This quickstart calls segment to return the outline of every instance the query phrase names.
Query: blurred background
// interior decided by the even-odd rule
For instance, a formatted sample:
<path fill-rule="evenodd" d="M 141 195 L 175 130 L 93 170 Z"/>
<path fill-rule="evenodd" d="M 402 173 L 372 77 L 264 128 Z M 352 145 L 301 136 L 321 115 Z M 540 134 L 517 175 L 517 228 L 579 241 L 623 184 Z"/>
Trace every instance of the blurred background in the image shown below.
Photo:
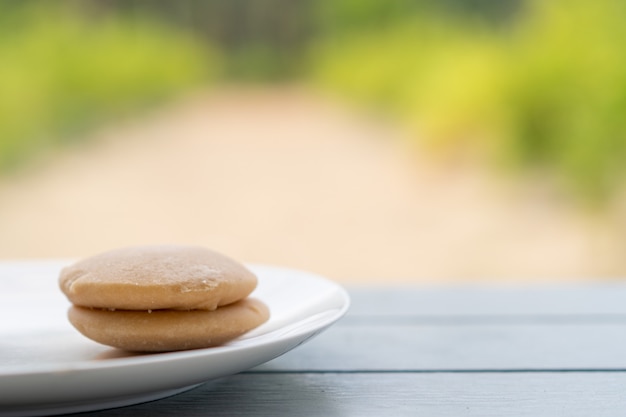
<path fill-rule="evenodd" d="M 0 0 L 0 259 L 75 258 L 126 245 L 161 243 L 201 244 L 246 262 L 272 264 L 314 271 L 344 282 L 490 282 L 616 279 L 624 276 L 626 216 L 626 51 L 626 3 L 616 0 L 442 0 L 231 0 L 62 0 Z"/>

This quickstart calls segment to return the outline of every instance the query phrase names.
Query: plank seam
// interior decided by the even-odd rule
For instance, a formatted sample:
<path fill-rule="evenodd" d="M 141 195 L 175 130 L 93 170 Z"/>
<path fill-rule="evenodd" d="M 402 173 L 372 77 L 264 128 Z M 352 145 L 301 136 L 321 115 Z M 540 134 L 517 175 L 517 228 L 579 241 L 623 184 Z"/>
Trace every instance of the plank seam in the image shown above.
<path fill-rule="evenodd" d="M 345 326 L 376 326 L 401 325 L 472 325 L 495 324 L 520 325 L 556 325 L 607 324 L 626 324 L 626 315 L 601 314 L 591 315 L 521 315 L 474 315 L 464 316 L 450 315 L 446 316 L 402 315 L 376 316 L 348 316 L 337 324 Z"/>
<path fill-rule="evenodd" d="M 369 369 L 341 370 L 317 370 L 313 369 L 295 370 L 255 370 L 245 371 L 240 374 L 256 374 L 260 375 L 277 374 L 498 374 L 521 373 L 626 373 L 626 368 L 599 368 L 595 369 L 591 368 L 549 369 L 529 368 L 521 368 L 517 369 L 416 369 L 409 369 L 405 370 L 391 369 L 367 370 Z"/>

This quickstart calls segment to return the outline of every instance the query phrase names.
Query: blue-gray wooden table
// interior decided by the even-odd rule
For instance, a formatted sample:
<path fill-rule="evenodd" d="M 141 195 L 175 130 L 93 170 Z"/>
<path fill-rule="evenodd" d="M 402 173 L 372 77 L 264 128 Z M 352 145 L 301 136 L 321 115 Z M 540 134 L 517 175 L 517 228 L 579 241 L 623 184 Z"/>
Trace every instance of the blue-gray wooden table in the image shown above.
<path fill-rule="evenodd" d="M 243 373 L 213 381 L 180 395 L 145 404 L 85 414 L 102 417 L 109 416 L 424 416 L 626 416 L 626 283 L 603 283 L 591 285 L 564 285 L 532 288 L 492 287 L 443 288 L 439 289 L 378 287 L 348 288 L 353 300 L 351 310 L 340 322 L 308 343 L 272 361 Z"/>

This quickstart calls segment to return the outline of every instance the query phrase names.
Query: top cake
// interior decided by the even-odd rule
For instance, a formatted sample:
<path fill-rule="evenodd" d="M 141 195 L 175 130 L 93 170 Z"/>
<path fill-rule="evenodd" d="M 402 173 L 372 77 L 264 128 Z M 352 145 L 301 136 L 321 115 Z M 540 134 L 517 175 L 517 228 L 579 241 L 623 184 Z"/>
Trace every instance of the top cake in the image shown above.
<path fill-rule="evenodd" d="M 59 282 L 62 291 L 72 303 L 78 306 L 116 310 L 157 310 L 161 309 L 176 310 L 214 310 L 219 307 L 233 303 L 246 297 L 254 290 L 257 284 L 257 277 L 239 262 L 206 248 L 190 246 L 164 245 L 160 246 L 142 246 L 117 249 L 87 258 L 65 268 L 61 272 Z"/>

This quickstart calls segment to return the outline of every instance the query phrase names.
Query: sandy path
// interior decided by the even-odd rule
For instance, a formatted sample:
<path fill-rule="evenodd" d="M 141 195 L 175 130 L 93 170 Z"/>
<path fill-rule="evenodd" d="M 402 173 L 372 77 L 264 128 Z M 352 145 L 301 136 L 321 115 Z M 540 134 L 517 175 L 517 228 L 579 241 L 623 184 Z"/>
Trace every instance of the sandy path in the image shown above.
<path fill-rule="evenodd" d="M 407 148 L 400 132 L 304 91 L 294 89 L 254 90 L 231 89 L 200 95 L 140 119 L 97 132 L 98 140 L 66 151 L 41 166 L 0 183 L 0 258 L 77 257 L 128 244 L 175 242 L 207 245 L 244 261 L 274 264 L 310 270 L 344 281 L 441 281 L 479 279 L 573 279 L 614 273 L 610 253 L 604 251 L 602 237 L 573 212 L 527 194 L 504 193 L 476 169 L 443 170 L 428 164 L 418 153 Z"/>

